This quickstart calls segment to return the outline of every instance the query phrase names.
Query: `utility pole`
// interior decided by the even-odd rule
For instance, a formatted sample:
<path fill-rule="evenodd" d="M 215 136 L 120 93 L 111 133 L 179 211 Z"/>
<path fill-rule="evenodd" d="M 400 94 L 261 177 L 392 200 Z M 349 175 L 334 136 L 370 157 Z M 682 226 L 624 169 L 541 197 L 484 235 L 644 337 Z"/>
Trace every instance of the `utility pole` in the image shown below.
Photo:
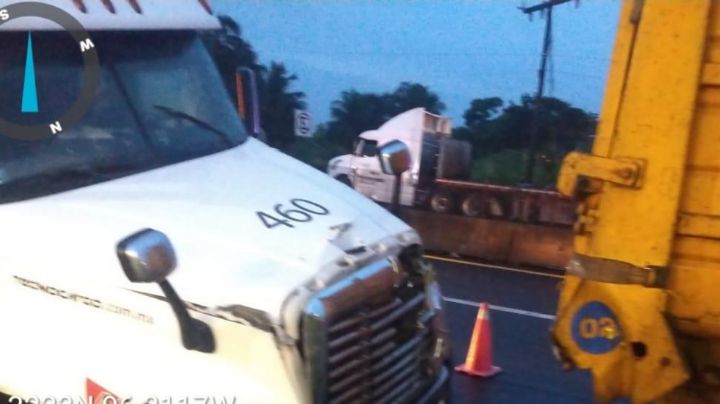
<path fill-rule="evenodd" d="M 536 161 L 538 137 L 539 137 L 542 112 L 541 100 L 544 95 L 545 82 L 547 67 L 547 62 L 550 54 L 552 43 L 552 13 L 554 7 L 574 0 L 548 0 L 548 1 L 529 7 L 521 7 L 520 10 L 531 17 L 536 11 L 545 14 L 545 28 L 540 65 L 538 72 L 538 84 L 533 109 L 532 128 L 531 126 L 528 153 L 528 159 L 525 174 L 525 182 L 529 184 L 533 184 Z"/>

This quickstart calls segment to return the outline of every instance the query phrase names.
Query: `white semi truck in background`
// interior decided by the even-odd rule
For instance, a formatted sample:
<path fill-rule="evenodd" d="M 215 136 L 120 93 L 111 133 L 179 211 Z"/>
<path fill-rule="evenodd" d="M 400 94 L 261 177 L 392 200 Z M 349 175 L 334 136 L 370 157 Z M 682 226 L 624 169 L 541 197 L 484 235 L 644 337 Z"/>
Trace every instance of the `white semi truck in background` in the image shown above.
<path fill-rule="evenodd" d="M 6 132 L 0 138 L 0 286 L 0 390 L 14 402 L 70 403 L 89 398 L 113 398 L 113 402 L 202 403 L 406 403 L 443 402 L 447 393 L 447 336 L 439 287 L 422 255 L 421 241 L 414 230 L 356 192 L 247 135 L 201 37 L 221 28 L 205 0 L 91 0 L 24 2 L 0 0 L 0 119 L 28 127 L 61 114 L 82 91 L 88 67 L 80 54 L 91 49 L 98 54 L 98 82 L 87 110 L 53 137 L 31 141 Z M 27 65 L 33 54 L 39 110 L 29 114 L 20 110 L 20 95 L 28 91 Z M 79 44 L 47 15 L 69 15 L 87 30 L 93 43 Z M 243 99 L 243 110 L 253 111 L 251 99 Z"/>
<path fill-rule="evenodd" d="M 429 113 L 424 108 L 415 108 L 393 117 L 377 129 L 366 131 L 358 135 L 353 152 L 333 158 L 328 163 L 327 174 L 351 187 L 376 202 L 391 203 L 394 183 L 394 176 L 383 173 L 377 156 L 379 148 L 391 141 L 398 140 L 406 144 L 411 154 L 412 164 L 410 169 L 402 175 L 400 201 L 402 205 L 429 209 L 438 213 L 460 213 L 466 216 L 563 225 L 573 224 L 574 207 L 571 200 L 552 190 L 522 188 L 468 181 L 472 167 L 470 143 L 451 139 L 452 127 L 450 118 Z"/>
<path fill-rule="evenodd" d="M 402 205 L 411 206 L 423 199 L 426 188 L 424 182 L 428 179 L 432 180 L 436 176 L 438 148 L 442 141 L 449 141 L 451 133 L 451 126 L 449 118 L 432 114 L 419 107 L 405 112 L 392 118 L 376 130 L 369 130 L 359 134 L 354 144 L 353 153 L 332 158 L 328 166 L 328 174 L 374 200 L 383 203 L 389 203 L 392 198 L 394 177 L 383 173 L 378 158 L 378 147 L 393 140 L 399 140 L 407 145 L 411 156 L 411 169 L 403 174 L 400 201 Z"/>

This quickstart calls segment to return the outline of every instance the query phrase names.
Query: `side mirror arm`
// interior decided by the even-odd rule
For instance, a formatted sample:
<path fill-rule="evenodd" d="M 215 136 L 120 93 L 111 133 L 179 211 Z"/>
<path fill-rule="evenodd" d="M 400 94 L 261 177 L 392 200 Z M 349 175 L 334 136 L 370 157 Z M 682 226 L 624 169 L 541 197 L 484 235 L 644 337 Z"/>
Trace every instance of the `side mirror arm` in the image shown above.
<path fill-rule="evenodd" d="M 156 283 L 160 286 L 178 321 L 183 345 L 187 349 L 208 353 L 215 352 L 215 340 L 211 328 L 205 323 L 190 316 L 187 308 L 167 279 L 168 275 L 173 272 L 177 264 L 175 251 L 168 237 L 162 232 L 151 229 L 144 229 L 129 236 L 120 241 L 116 247 L 116 253 L 124 272 L 130 281 L 136 283 Z"/>
<path fill-rule="evenodd" d="M 206 353 L 211 353 L 215 351 L 215 340 L 211 328 L 205 323 L 191 317 L 184 303 L 167 280 L 163 280 L 158 283 L 174 313 L 178 321 L 183 345 L 186 349 L 195 350 Z"/>

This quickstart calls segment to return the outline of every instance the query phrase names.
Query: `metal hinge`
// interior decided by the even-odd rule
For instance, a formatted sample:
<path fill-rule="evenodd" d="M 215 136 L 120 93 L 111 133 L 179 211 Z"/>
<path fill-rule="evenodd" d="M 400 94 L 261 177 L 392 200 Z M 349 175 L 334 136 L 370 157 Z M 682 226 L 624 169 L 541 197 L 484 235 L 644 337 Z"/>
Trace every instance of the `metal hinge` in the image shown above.
<path fill-rule="evenodd" d="M 569 273 L 584 279 L 600 282 L 623 284 L 635 284 L 650 287 L 663 287 L 667 284 L 668 272 L 668 267 L 651 266 L 639 267 L 629 263 L 605 258 L 593 257 L 576 253 L 565 270 Z"/>
<path fill-rule="evenodd" d="M 608 158 L 577 152 L 571 152 L 565 157 L 558 177 L 557 188 L 560 193 L 570 197 L 575 196 L 578 178 L 582 176 L 613 183 L 614 184 L 634 188 L 640 188 L 642 184 L 642 176 L 645 166 L 645 160 L 626 158 Z"/>

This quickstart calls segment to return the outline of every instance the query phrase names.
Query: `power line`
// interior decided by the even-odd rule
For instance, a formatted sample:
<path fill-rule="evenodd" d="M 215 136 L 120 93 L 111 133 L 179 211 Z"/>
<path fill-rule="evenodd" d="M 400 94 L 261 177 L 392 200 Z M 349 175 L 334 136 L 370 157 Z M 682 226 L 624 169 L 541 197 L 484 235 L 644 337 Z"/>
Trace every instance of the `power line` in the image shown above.
<path fill-rule="evenodd" d="M 548 0 L 548 1 L 533 6 L 527 7 L 520 7 L 521 11 L 522 11 L 526 14 L 531 15 L 536 12 L 542 12 L 549 11 L 551 12 L 553 7 L 575 0 Z"/>
<path fill-rule="evenodd" d="M 415 55 L 419 57 L 426 56 L 463 56 L 467 55 L 498 56 L 518 57 L 527 56 L 535 53 L 529 50 L 510 52 L 500 52 L 492 50 L 476 50 L 438 51 L 429 50 L 425 49 L 421 50 L 411 50 L 405 51 L 392 49 L 384 50 L 379 50 L 375 49 L 369 50 L 336 50 L 314 49 L 310 46 L 304 47 L 290 48 L 280 44 L 273 44 L 265 47 L 271 47 L 282 48 L 282 52 L 290 54 L 297 53 L 311 54 L 334 55 L 356 55 L 360 56 L 377 55 Z M 581 60 L 609 62 L 611 57 L 605 57 L 571 52 L 558 56 L 576 58 Z"/>
<path fill-rule="evenodd" d="M 529 184 L 533 183 L 537 149 L 537 138 L 539 137 L 541 114 L 541 100 L 544 94 L 548 60 L 550 58 L 552 49 L 552 26 L 553 8 L 560 5 L 574 0 L 550 0 L 528 7 L 519 7 L 524 14 L 531 16 L 535 13 L 539 12 L 545 16 L 545 27 L 541 57 L 540 66 L 538 72 L 538 83 L 533 110 L 533 123 L 530 134 L 528 153 L 528 158 L 525 175 L 525 182 Z"/>

